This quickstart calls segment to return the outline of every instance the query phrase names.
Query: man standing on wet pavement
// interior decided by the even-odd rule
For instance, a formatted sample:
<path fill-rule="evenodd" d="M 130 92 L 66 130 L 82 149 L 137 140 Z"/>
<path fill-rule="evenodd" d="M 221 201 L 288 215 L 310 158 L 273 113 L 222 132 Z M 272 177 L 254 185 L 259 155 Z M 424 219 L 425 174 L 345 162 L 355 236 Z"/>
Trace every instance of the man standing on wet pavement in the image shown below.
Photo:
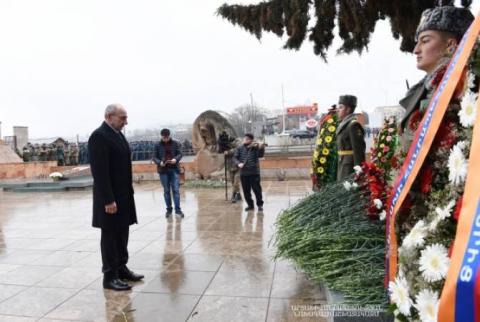
<path fill-rule="evenodd" d="M 252 198 L 251 191 L 253 190 L 256 200 L 258 211 L 263 212 L 263 202 L 260 172 L 260 165 L 259 158 L 263 158 L 265 151 L 265 145 L 262 143 L 257 143 L 253 142 L 254 137 L 252 133 L 245 134 L 243 144 L 237 148 L 233 156 L 233 160 L 240 170 L 240 179 L 245 200 L 247 203 L 247 207 L 245 211 L 254 211 L 254 202 Z"/>
<path fill-rule="evenodd" d="M 88 143 L 91 170 L 94 181 L 93 192 L 93 227 L 101 228 L 101 249 L 103 266 L 102 270 L 104 274 L 103 288 L 118 291 L 130 290 L 131 286 L 124 281 L 139 281 L 145 277 L 129 270 L 126 265 L 129 257 L 128 252 L 129 226 L 137 222 L 132 179 L 132 171 L 131 152 L 127 141 L 121 131 L 127 123 L 127 112 L 121 104 L 110 104 L 105 111 L 105 120 L 100 127 L 91 134 Z"/>

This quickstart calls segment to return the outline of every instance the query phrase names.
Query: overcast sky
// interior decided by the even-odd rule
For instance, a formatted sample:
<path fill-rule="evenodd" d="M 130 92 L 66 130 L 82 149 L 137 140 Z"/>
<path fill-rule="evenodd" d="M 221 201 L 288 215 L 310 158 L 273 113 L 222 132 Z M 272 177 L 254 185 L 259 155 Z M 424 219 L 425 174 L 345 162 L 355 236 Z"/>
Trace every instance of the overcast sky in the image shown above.
<path fill-rule="evenodd" d="M 29 126 L 31 137 L 85 136 L 101 123 L 105 106 L 115 101 L 125 105 L 129 113 L 129 130 L 156 127 L 165 124 L 190 123 L 205 109 L 215 109 L 230 112 L 236 107 L 249 102 L 251 92 L 256 103 L 271 110 L 281 108 L 281 85 L 284 84 L 286 106 L 317 102 L 322 110 L 336 102 L 339 94 L 350 93 L 358 95 L 360 108 L 367 111 L 381 105 L 395 105 L 406 91 L 405 79 L 412 84 L 422 77 L 422 73 L 416 70 L 414 56 L 400 52 L 398 42 L 393 39 L 387 22 L 378 23 L 368 53 L 336 56 L 334 51 L 338 46 L 338 42 L 331 51 L 328 65 L 312 53 L 312 44 L 307 41 L 300 51 L 282 50 L 283 40 L 268 34 L 260 42 L 250 34 L 215 15 L 216 10 L 225 0 L 194 0 L 172 1 L 143 0 L 0 0 L 0 120 L 2 124 L 2 135 L 12 135 L 12 125 Z M 258 1 L 234 0 L 227 3 L 253 3 Z M 480 8 L 480 0 L 474 0 L 474 12 Z"/>

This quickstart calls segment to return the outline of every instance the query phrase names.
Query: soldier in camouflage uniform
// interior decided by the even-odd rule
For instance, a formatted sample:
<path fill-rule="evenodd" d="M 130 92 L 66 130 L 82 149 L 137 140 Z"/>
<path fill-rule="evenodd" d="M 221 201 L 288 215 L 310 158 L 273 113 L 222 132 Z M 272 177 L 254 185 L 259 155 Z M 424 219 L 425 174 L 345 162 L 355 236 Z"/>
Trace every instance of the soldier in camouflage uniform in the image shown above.
<path fill-rule="evenodd" d="M 39 152 L 39 161 L 47 161 L 47 153 L 48 153 L 46 144 L 45 143 L 41 145 Z"/>
<path fill-rule="evenodd" d="M 63 145 L 59 144 L 56 148 L 56 152 L 57 162 L 58 166 L 64 166 L 65 164 L 64 152 Z"/>
<path fill-rule="evenodd" d="M 76 166 L 77 164 L 78 166 L 78 149 L 76 144 L 72 144 L 70 154 L 70 165 Z"/>
<path fill-rule="evenodd" d="M 23 152 L 22 154 L 24 163 L 25 162 L 30 162 L 31 160 L 31 154 L 28 144 L 23 148 Z"/>
<path fill-rule="evenodd" d="M 357 105 L 357 97 L 350 95 L 345 95 L 340 97 L 337 109 L 338 116 L 341 121 L 336 131 L 337 138 L 338 162 L 337 181 L 341 182 L 348 178 L 354 171 L 354 166 L 361 165 L 361 163 L 365 161 L 365 155 L 366 145 L 364 137 L 365 133 L 363 126 L 359 123 L 354 114 L 355 109 Z"/>

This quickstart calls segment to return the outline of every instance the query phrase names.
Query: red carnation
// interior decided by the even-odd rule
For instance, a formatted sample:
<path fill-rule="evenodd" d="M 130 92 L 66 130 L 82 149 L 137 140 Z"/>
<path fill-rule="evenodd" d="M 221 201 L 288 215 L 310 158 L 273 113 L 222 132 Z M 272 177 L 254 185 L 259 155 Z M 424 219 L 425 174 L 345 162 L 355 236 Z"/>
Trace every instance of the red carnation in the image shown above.
<path fill-rule="evenodd" d="M 417 110 L 412 114 L 409 123 L 408 127 L 409 125 L 410 130 L 415 131 L 416 131 L 420 123 L 422 116 L 422 114 Z"/>
<path fill-rule="evenodd" d="M 424 194 L 426 194 L 430 192 L 432 183 L 433 174 L 433 170 L 431 166 L 427 166 L 424 170 L 422 174 L 420 179 L 421 191 Z"/>
<path fill-rule="evenodd" d="M 390 151 L 390 147 L 389 146 L 385 146 L 384 149 L 384 153 L 389 152 Z"/>
<path fill-rule="evenodd" d="M 463 196 L 459 198 L 456 204 L 455 210 L 454 211 L 453 218 L 458 221 L 459 218 L 461 213 L 463 198 Z"/>
<path fill-rule="evenodd" d="M 431 83 L 434 87 L 438 87 L 446 71 L 447 67 L 447 65 L 446 65 L 439 69 Z"/>

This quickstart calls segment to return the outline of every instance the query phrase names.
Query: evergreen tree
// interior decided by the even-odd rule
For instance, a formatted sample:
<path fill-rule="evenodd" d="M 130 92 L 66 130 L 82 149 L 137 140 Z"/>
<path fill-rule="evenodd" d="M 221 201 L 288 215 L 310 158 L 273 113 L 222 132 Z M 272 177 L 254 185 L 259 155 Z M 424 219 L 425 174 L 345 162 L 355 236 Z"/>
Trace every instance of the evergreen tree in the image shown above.
<path fill-rule="evenodd" d="M 327 51 L 332 44 L 334 37 L 334 27 L 338 26 L 338 35 L 344 43 L 337 49 L 337 53 L 350 53 L 354 51 L 361 53 L 368 48 L 370 37 L 374 30 L 377 20 L 390 20 L 392 34 L 395 39 L 401 39 L 400 50 L 411 52 L 415 45 L 415 32 L 422 13 L 425 9 L 443 5 L 453 5 L 455 0 L 347 0 L 271 0 L 261 2 L 255 5 L 230 5 L 224 4 L 217 10 L 217 14 L 234 24 L 243 28 L 260 39 L 264 31 L 271 32 L 281 38 L 286 32 L 288 37 L 283 48 L 299 50 L 307 36 L 314 44 L 314 52 L 326 61 L 327 57 Z M 471 5 L 472 0 L 461 0 L 462 6 L 467 7 Z M 316 21 L 310 23 L 313 15 Z"/>

